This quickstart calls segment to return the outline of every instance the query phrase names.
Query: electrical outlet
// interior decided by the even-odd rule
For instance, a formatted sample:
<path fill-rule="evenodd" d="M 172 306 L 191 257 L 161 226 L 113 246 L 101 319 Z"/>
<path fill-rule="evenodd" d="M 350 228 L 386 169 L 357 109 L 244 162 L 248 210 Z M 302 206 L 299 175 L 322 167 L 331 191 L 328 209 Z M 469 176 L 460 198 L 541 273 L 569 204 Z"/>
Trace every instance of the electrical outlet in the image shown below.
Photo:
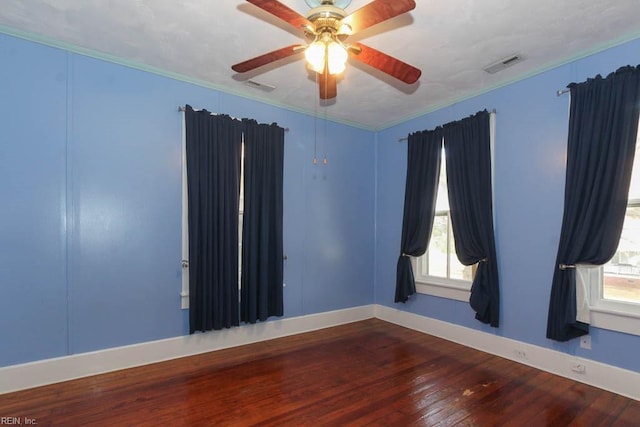
<path fill-rule="evenodd" d="M 527 355 L 525 351 L 520 349 L 515 349 L 514 352 L 515 356 L 520 359 L 527 359 Z"/>
<path fill-rule="evenodd" d="M 590 335 L 585 335 L 580 337 L 580 347 L 584 349 L 591 349 L 591 339 Z"/>
<path fill-rule="evenodd" d="M 579 362 L 573 362 L 571 365 L 571 370 L 576 373 L 583 374 L 587 373 L 586 372 L 586 367 L 583 363 Z"/>

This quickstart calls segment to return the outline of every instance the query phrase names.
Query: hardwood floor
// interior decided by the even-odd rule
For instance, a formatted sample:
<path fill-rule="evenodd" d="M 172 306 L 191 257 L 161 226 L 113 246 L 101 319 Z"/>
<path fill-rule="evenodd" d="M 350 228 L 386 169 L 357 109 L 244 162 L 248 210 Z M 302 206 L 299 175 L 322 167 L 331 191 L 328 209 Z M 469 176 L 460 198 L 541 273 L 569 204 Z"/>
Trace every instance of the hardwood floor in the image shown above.
<path fill-rule="evenodd" d="M 640 402 L 544 372 L 510 361 L 375 319 L 314 332 L 101 375 L 0 396 L 0 417 L 14 417 L 24 425 L 33 420 L 40 426 L 52 425 L 71 426 L 195 426 L 202 425 L 231 426 L 332 426 L 355 425 L 403 426 L 414 425 L 443 426 L 640 426 Z"/>

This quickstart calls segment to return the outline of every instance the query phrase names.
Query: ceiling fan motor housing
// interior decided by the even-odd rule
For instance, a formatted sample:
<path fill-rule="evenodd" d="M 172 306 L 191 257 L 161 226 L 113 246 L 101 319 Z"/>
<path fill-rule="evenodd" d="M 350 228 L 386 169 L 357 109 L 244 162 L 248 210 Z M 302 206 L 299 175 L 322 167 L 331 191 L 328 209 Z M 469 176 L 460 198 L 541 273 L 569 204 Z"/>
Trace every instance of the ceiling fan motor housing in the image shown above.
<path fill-rule="evenodd" d="M 321 33 L 327 31 L 334 33 L 338 31 L 341 20 L 346 16 L 346 12 L 344 10 L 329 4 L 326 4 L 312 9 L 309 13 L 306 18 L 314 25 L 316 33 Z"/>

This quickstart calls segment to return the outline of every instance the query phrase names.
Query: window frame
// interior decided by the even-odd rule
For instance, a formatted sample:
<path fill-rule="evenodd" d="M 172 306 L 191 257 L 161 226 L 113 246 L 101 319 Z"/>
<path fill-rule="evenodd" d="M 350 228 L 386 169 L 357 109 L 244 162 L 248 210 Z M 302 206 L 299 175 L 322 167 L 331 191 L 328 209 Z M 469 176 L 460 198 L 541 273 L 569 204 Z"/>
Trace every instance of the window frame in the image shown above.
<path fill-rule="evenodd" d="M 470 293 L 472 282 L 466 280 L 454 279 L 447 277 L 435 276 L 428 274 L 424 274 L 422 267 L 422 259 L 428 256 L 428 250 L 425 254 L 419 257 L 412 257 L 413 269 L 415 273 L 416 292 L 420 293 L 462 301 L 468 301 L 470 297 Z M 448 211 L 437 211 L 434 216 L 446 216 L 448 221 L 447 232 L 447 276 L 450 276 L 450 264 L 449 260 L 451 255 L 455 255 L 455 253 L 450 252 L 452 235 L 450 212 Z"/>
<path fill-rule="evenodd" d="M 618 301 L 604 298 L 603 294 L 604 276 L 604 266 L 599 266 L 577 265 L 576 268 L 586 274 L 576 274 L 576 285 L 577 289 L 584 289 L 587 293 L 586 299 L 589 307 L 588 312 L 589 324 L 594 327 L 626 333 L 634 335 L 640 335 L 640 304 L 630 302 Z M 591 275 L 583 269 L 591 269 Z"/>
<path fill-rule="evenodd" d="M 468 302 L 471 294 L 471 288 L 472 282 L 456 279 L 450 279 L 433 276 L 425 276 L 418 278 L 417 276 L 415 285 L 417 293 L 466 302 Z M 417 263 L 417 258 L 412 258 L 415 267 Z"/>

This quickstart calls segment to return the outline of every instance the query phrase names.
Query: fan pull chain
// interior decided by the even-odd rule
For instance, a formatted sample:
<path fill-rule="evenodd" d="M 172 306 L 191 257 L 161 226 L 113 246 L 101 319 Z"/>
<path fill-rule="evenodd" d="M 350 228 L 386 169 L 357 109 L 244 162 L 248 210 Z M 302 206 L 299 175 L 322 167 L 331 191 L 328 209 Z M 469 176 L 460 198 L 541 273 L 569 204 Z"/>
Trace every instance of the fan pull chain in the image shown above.
<path fill-rule="evenodd" d="M 328 161 L 326 155 L 327 132 L 327 105 L 323 105 L 324 111 L 324 127 L 323 148 L 323 165 L 327 165 Z M 328 73 L 326 73 L 327 78 L 328 80 Z"/>

